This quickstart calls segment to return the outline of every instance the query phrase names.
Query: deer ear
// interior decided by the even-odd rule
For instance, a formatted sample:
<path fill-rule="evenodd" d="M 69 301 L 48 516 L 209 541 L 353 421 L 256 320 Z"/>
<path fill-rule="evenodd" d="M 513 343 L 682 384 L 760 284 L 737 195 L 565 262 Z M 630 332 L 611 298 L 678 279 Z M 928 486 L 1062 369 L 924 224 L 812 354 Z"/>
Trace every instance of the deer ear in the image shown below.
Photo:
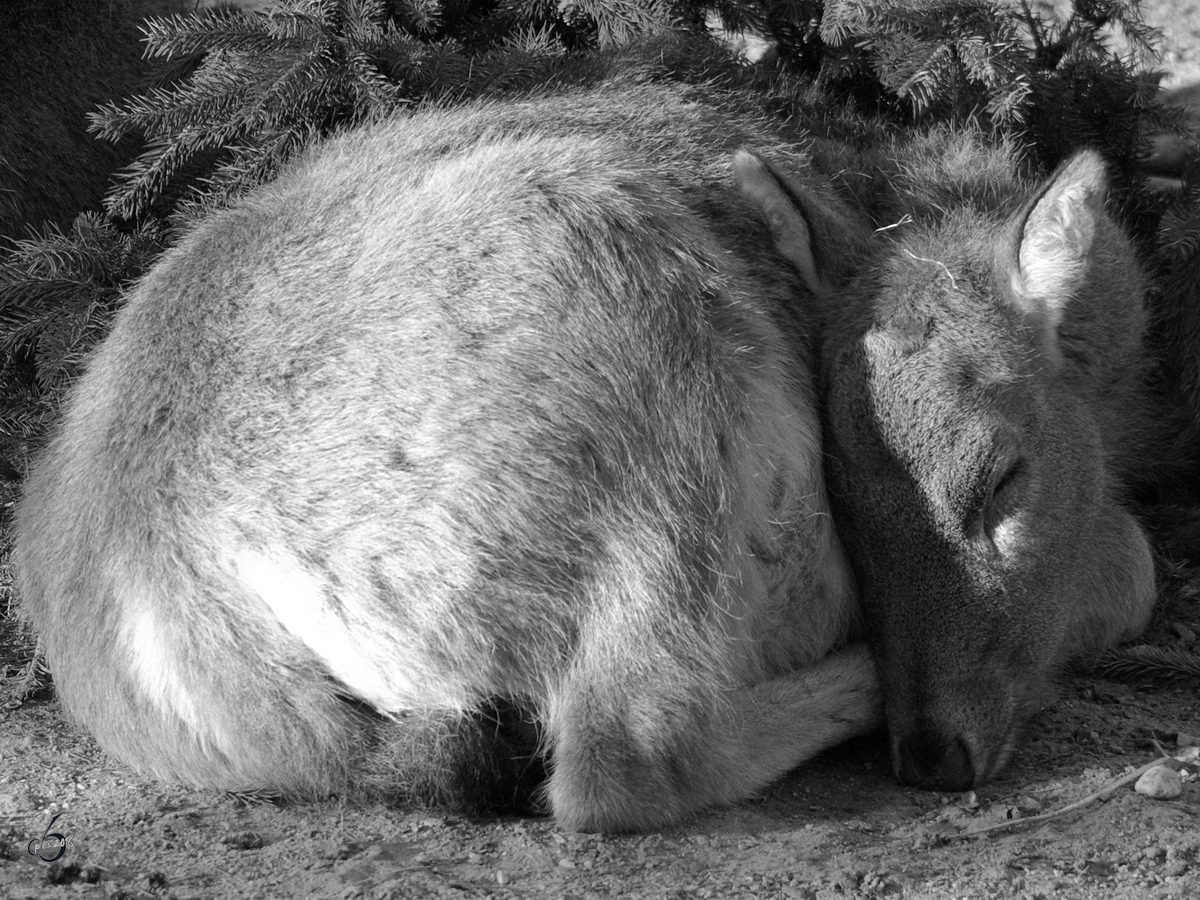
<path fill-rule="evenodd" d="M 1099 221 L 1104 215 L 1107 180 L 1103 159 L 1095 151 L 1085 151 L 1075 155 L 1050 179 L 1028 209 L 1018 233 L 1016 259 L 1010 273 L 1012 295 L 1017 306 L 1039 329 L 1048 348 L 1057 353 L 1057 330 L 1063 319 L 1065 309 L 1085 280 L 1091 261 L 1092 249 Z"/>
<path fill-rule="evenodd" d="M 746 150 L 739 150 L 733 157 L 732 165 L 735 181 L 740 192 L 759 211 L 769 228 L 777 250 L 797 271 L 806 287 L 818 296 L 828 293 L 828 286 L 817 266 L 810 227 L 800 207 L 798 199 L 779 173 L 760 157 Z"/>

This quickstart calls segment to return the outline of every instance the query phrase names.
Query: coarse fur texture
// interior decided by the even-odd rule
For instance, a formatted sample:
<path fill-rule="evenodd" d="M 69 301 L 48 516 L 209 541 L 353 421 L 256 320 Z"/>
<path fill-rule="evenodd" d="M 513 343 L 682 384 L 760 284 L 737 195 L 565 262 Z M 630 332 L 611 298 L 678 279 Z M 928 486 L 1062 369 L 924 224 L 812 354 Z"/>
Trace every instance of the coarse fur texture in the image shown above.
<path fill-rule="evenodd" d="M 778 246 L 826 303 L 822 380 L 828 480 L 836 520 L 859 580 L 869 638 L 878 662 L 895 770 L 907 782 L 944 790 L 966 790 L 992 777 L 1009 759 L 1021 724 L 1045 700 L 1053 674 L 1068 658 L 1094 653 L 1137 634 L 1147 623 L 1157 592 L 1148 537 L 1126 507 L 1127 488 L 1155 445 L 1156 404 L 1147 387 L 1144 299 L 1148 285 L 1129 240 L 1105 212 L 1106 175 L 1099 155 L 1082 151 L 1038 189 L 1015 177 L 1017 166 L 1008 149 L 990 147 L 970 135 L 930 135 L 937 152 L 923 152 L 919 140 L 905 152 L 920 163 L 900 167 L 892 185 L 894 226 L 863 237 L 855 277 L 831 282 L 803 244 L 828 230 L 815 227 L 809 193 L 750 154 L 735 163 L 743 189 L 771 226 Z M 968 190 L 961 174 L 997 172 Z"/>
<path fill-rule="evenodd" d="M 144 772 L 205 786 L 306 796 L 351 792 L 511 805 L 530 787 L 529 756 L 548 761 L 544 800 L 562 827 L 587 830 L 647 829 L 750 793 L 818 751 L 882 721 L 871 657 L 851 641 L 859 615 L 851 573 L 832 525 L 823 483 L 806 292 L 728 179 L 728 155 L 741 144 L 766 148 L 800 168 L 805 159 L 729 97 L 676 85 L 617 86 L 400 117 L 327 141 L 264 189 L 196 227 L 139 283 L 73 394 L 58 433 L 31 471 L 17 516 L 16 560 L 22 609 L 41 637 L 63 706 L 111 752 Z"/>

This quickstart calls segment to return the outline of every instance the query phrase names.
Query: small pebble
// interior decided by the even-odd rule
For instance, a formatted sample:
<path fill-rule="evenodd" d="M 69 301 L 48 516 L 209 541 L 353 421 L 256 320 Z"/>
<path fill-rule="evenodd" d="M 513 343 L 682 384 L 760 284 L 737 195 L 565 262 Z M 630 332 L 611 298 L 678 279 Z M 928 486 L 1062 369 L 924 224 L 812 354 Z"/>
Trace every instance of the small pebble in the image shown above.
<path fill-rule="evenodd" d="M 361 848 L 355 841 L 342 841 L 330 840 L 323 842 L 317 854 L 320 858 L 328 860 L 345 860 L 357 855 Z"/>
<path fill-rule="evenodd" d="M 1163 873 L 1168 877 L 1178 877 L 1187 873 L 1189 866 L 1187 862 L 1183 860 L 1176 860 L 1168 864 Z"/>
<path fill-rule="evenodd" d="M 260 849 L 264 846 L 265 842 L 261 835 L 251 831 L 243 831 L 227 836 L 223 840 L 224 844 L 236 850 L 249 850 Z"/>
<path fill-rule="evenodd" d="M 169 880 L 165 874 L 159 871 L 155 871 L 147 875 L 145 881 L 146 887 L 152 892 L 157 892 L 164 891 L 169 885 Z"/>
<path fill-rule="evenodd" d="M 1181 780 L 1177 772 L 1165 766 L 1156 766 L 1143 774 L 1135 784 L 1135 790 L 1139 793 L 1155 799 L 1173 799 L 1179 797 L 1182 792 Z"/>
<path fill-rule="evenodd" d="M 45 871 L 45 879 L 49 884 L 56 885 L 70 884 L 78 878 L 82 868 L 76 863 L 60 864 L 56 862 L 50 864 Z"/>
<path fill-rule="evenodd" d="M 498 870 L 496 873 L 496 880 L 498 884 L 505 885 L 510 882 L 510 877 L 508 873 L 503 870 Z"/>

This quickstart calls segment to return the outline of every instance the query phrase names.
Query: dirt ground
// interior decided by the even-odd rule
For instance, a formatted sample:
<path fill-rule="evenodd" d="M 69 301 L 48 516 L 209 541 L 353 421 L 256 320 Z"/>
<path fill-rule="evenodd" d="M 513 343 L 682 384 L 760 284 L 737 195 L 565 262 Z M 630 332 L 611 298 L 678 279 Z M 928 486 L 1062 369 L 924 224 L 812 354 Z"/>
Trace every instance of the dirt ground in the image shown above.
<path fill-rule="evenodd" d="M 1024 898 L 1028 900 L 1200 898 L 1200 761 L 1189 764 L 1180 798 L 1153 800 L 1112 781 L 1200 734 L 1200 692 L 1196 684 L 1127 684 L 1074 675 L 1063 682 L 1061 698 L 1032 721 L 1024 747 L 1000 779 L 968 795 L 943 795 L 902 787 L 890 776 L 882 735 L 851 742 L 793 773 L 760 797 L 657 834 L 617 837 L 560 833 L 545 819 L 463 819 L 440 811 L 350 807 L 339 803 L 275 806 L 219 793 L 194 791 L 142 780 L 99 751 L 92 740 L 65 725 L 56 702 L 46 695 L 0 708 L 0 898 L 422 898 L 723 898 Z M 1200 79 L 1200 0 L 1147 0 L 1148 19 L 1164 28 L 1165 61 L 1177 85 Z M 1158 624 L 1157 641 L 1200 653 L 1200 607 Z M 1099 793 L 1102 797 L 1074 812 L 1044 822 L 1033 818 Z M 1008 822 L 1011 830 L 969 835 Z"/>
<path fill-rule="evenodd" d="M 1008 833 L 961 837 L 977 829 L 1058 809 L 1103 789 L 1112 778 L 1157 756 L 1154 740 L 1171 746 L 1184 725 L 1200 731 L 1200 697 L 1194 687 L 1144 687 L 1078 678 L 1065 683 L 1061 699 L 1035 719 L 1025 746 L 1002 778 L 974 794 L 946 796 L 899 786 L 889 775 L 881 737 L 852 742 L 797 771 L 756 799 L 700 817 L 682 827 L 648 835 L 613 837 L 562 833 L 540 819 L 469 820 L 435 811 L 355 808 L 333 803 L 281 807 L 144 781 L 101 753 L 91 740 L 64 725 L 54 701 L 28 702 L 0 714 L 0 898 L 371 898 L 725 898 L 993 898 L 1129 900 L 1196 897 L 1200 888 L 1200 782 L 1191 780 L 1176 800 L 1152 800 L 1124 786 L 1079 811 L 1046 823 L 1031 822 Z"/>

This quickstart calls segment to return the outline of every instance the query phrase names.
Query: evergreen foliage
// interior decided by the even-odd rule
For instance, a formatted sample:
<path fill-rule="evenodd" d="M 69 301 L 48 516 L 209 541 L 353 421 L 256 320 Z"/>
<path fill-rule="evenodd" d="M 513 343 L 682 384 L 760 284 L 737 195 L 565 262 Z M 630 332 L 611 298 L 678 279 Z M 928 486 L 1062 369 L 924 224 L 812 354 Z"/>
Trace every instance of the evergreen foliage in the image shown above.
<path fill-rule="evenodd" d="M 224 151 L 223 160 L 182 206 L 185 215 L 196 215 L 270 178 L 284 161 L 320 134 L 421 102 L 461 100 L 518 89 L 546 77 L 565 52 L 610 48 L 667 28 L 673 21 L 670 5 L 656 0 L 586 0 L 558 3 L 547 0 L 514 0 L 500 4 L 458 0 L 279 0 L 266 15 L 247 15 L 228 9 L 150 21 L 147 30 L 147 55 L 183 66 L 188 75 L 147 95 L 105 105 L 92 117 L 96 134 L 112 141 L 136 133 L 148 138 L 147 150 L 126 172 L 108 202 L 109 213 L 122 218 L 143 214 L 187 164 L 214 150 Z"/>
<path fill-rule="evenodd" d="M 164 247 L 162 222 L 153 219 L 124 232 L 96 213 L 80 214 L 66 233 L 51 223 L 39 234 L 17 242 L 14 250 L 0 259 L 0 358 L 7 360 L 6 377 L 0 384 L 0 433 L 5 439 L 0 448 L 11 459 L 23 448 L 35 443 L 56 416 L 59 400 L 82 367 L 84 356 L 106 333 L 120 301 L 123 286 L 142 273 Z"/>
<path fill-rule="evenodd" d="M 852 158 L 880 129 L 844 111 L 862 109 L 900 126 L 969 121 L 1023 145 L 1034 161 L 1050 167 L 1079 145 L 1099 145 L 1128 172 L 1145 148 L 1145 135 L 1164 121 L 1154 105 L 1157 77 L 1143 68 L 1152 39 L 1133 0 L 1080 0 L 1064 22 L 1039 16 L 1021 0 L 279 0 L 264 13 L 247 14 L 226 8 L 153 19 L 147 25 L 146 53 L 164 67 L 158 85 L 144 94 L 104 104 L 92 116 L 93 132 L 108 141 L 142 137 L 145 150 L 118 178 L 105 203 L 110 223 L 86 216 L 67 234 L 52 229 L 20 245 L 0 267 L 0 426 L 21 447 L 43 430 L 85 352 L 104 332 L 124 284 L 138 275 L 170 233 L 152 222 L 161 215 L 176 228 L 273 177 L 281 165 L 318 136 L 402 109 L 542 89 L 562 82 L 604 78 L 620 65 L 622 45 L 675 27 L 704 35 L 715 11 L 728 31 L 753 29 L 779 47 L 779 66 L 750 68 L 731 59 L 715 42 L 662 53 L 662 76 L 756 88 L 769 106 L 826 142 L 827 156 Z M 1157 226 L 1155 204 L 1140 203 L 1136 175 L 1123 189 L 1144 233 Z M 1113 48 L 1114 33 L 1128 49 L 1120 55 Z M 1180 237 L 1167 227 L 1167 244 Z"/>
<path fill-rule="evenodd" d="M 1153 305 L 1153 342 L 1161 351 L 1160 389 L 1169 399 L 1177 419 L 1173 430 L 1178 438 L 1162 463 L 1169 477 L 1167 484 L 1171 497 L 1156 498 L 1163 501 L 1200 503 L 1200 159 L 1192 158 L 1188 190 L 1171 198 L 1160 220 L 1152 260 L 1156 270 L 1159 298 Z M 1200 557 L 1194 549 L 1200 531 L 1199 527 L 1191 529 L 1188 553 Z"/>
<path fill-rule="evenodd" d="M 1164 648 L 1145 645 L 1111 648 L 1093 666 L 1092 671 L 1103 677 L 1119 680 L 1191 680 L 1200 683 L 1200 655 L 1176 648 Z"/>
<path fill-rule="evenodd" d="M 519 90 L 547 79 L 567 54 L 611 48 L 679 24 L 702 30 L 709 5 L 696 0 L 613 0 L 476 2 L 467 0 L 280 0 L 266 16 L 224 11 L 154 20 L 147 30 L 147 54 L 191 69 L 189 76 L 147 95 L 104 105 L 93 118 L 96 133 L 112 141 L 134 133 L 146 136 L 150 145 L 109 197 L 108 212 L 121 218 L 143 214 L 188 163 L 220 150 L 222 160 L 182 205 L 185 214 L 196 214 L 272 177 L 280 164 L 317 135 L 420 102 L 444 102 Z M 1128 168 L 1146 149 L 1142 138 L 1154 118 L 1157 77 L 1143 66 L 1151 58 L 1151 35 L 1134 1 L 1080 0 L 1065 22 L 1037 15 L 1026 5 L 999 0 L 720 0 L 712 4 L 729 30 L 756 29 L 780 45 L 787 68 L 812 76 L 829 91 L 905 121 L 976 118 L 987 126 L 1021 132 L 1046 166 L 1052 166 L 1081 144 L 1101 145 Z M 1121 37 L 1129 50 L 1123 58 L 1113 51 L 1109 31 Z"/>

